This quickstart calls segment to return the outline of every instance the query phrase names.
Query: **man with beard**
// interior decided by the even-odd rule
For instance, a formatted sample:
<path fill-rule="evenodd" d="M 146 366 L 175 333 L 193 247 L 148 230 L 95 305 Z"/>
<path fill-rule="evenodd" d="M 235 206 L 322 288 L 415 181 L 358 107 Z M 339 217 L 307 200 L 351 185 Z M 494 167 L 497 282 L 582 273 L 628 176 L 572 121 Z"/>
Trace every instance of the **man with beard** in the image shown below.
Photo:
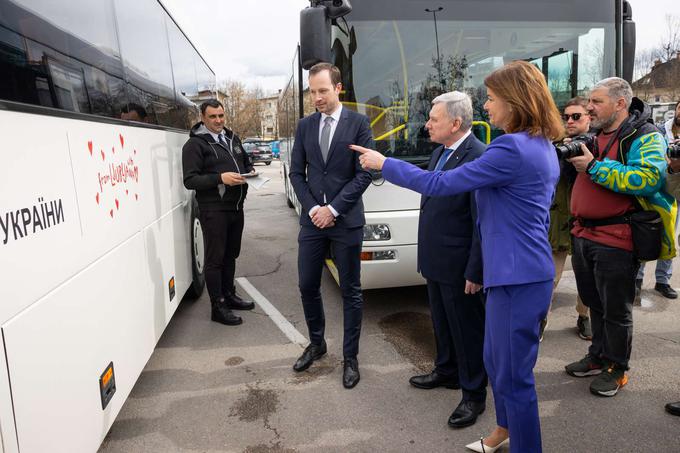
<path fill-rule="evenodd" d="M 641 209 L 659 212 L 664 229 L 660 258 L 669 258 L 675 255 L 673 232 L 677 207 L 674 199 L 663 190 L 667 165 L 665 158 L 666 143 L 659 131 L 649 120 L 651 108 L 633 96 L 631 86 L 623 79 L 612 77 L 598 82 L 591 91 L 588 106 L 592 126 L 598 130 L 592 152 L 582 144 L 583 155 L 569 159 L 578 173 L 571 196 L 571 212 L 574 217 L 572 262 L 579 295 L 590 310 L 593 337 L 588 353 L 582 360 L 566 365 L 565 370 L 569 375 L 577 377 L 597 376 L 590 384 L 590 391 L 595 395 L 612 397 L 627 383 L 633 331 L 633 301 L 635 293 L 635 278 L 639 265 L 638 259 L 633 252 L 633 241 L 629 215 Z"/>

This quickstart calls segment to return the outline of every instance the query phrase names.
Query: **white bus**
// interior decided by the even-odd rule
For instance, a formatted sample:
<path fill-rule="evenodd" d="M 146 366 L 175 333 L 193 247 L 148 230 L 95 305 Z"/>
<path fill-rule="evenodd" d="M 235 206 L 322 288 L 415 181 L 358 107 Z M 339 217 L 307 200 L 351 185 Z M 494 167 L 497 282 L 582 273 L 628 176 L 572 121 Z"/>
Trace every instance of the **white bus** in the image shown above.
<path fill-rule="evenodd" d="M 304 10 L 301 16 L 301 41 L 292 66 L 291 77 L 280 98 L 283 136 L 291 136 L 298 118 L 312 110 L 312 105 L 303 99 L 303 69 L 318 61 L 330 61 L 341 69 L 344 89 L 340 97 L 344 106 L 368 115 L 378 151 L 425 167 L 434 148 L 424 128 L 432 99 L 438 94 L 455 89 L 468 92 L 473 100 L 476 135 L 487 143 L 501 132 L 489 128 L 483 105 L 486 96 L 483 80 L 488 73 L 507 62 L 518 59 L 533 62 L 545 74 L 556 102 L 561 106 L 570 98 L 585 93 L 597 80 L 616 75 L 631 76 L 634 50 L 634 25 L 629 4 L 622 0 L 566 0 L 562 1 L 526 0 L 489 1 L 483 0 L 441 0 L 432 4 L 407 0 L 356 0 L 348 1 L 310 0 L 311 7 Z M 362 285 L 364 289 L 405 286 L 425 283 L 417 271 L 417 230 L 421 196 L 377 178 L 364 194 L 366 221 L 362 254 Z M 281 161 L 289 206 L 299 206 L 287 176 L 290 156 L 282 154 Z M 329 269 L 334 269 L 330 256 Z"/>
<path fill-rule="evenodd" d="M 187 99 L 215 83 L 215 75 L 158 0 L 114 0 L 53 2 L 48 0 L 0 0 L 0 137 L 2 158 L 0 181 L 0 453 L 95 452 L 116 417 L 183 296 L 188 292 L 197 297 L 203 291 L 202 260 L 203 246 L 195 201 L 182 184 L 181 153 L 190 123 L 198 118 L 196 106 Z"/>

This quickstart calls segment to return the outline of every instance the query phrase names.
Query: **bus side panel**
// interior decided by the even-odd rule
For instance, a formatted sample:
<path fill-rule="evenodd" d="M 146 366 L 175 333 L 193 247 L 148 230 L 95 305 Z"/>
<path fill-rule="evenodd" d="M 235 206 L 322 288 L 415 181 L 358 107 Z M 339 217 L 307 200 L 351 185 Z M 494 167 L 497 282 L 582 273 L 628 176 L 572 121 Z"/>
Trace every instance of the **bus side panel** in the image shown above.
<path fill-rule="evenodd" d="M 146 286 L 151 289 L 152 293 L 153 317 L 153 323 L 154 343 L 158 341 L 178 306 L 182 295 L 188 287 L 191 274 L 191 266 L 187 249 L 184 245 L 189 240 L 184 219 L 185 214 L 182 205 L 144 230 L 144 240 L 146 257 L 147 281 Z"/>
<path fill-rule="evenodd" d="M 19 453 L 14 422 L 14 417 L 10 389 L 9 377 L 5 357 L 4 340 L 0 335 L 0 453 Z"/>
<path fill-rule="evenodd" d="M 0 111 L 0 136 L 3 152 L 3 161 L 0 167 L 0 255 L 0 267 L 3 273 L 3 283 L 0 287 L 0 325 L 4 322 L 46 293 L 83 266 L 80 262 L 87 259 L 86 249 L 74 254 L 75 246 L 82 239 L 69 156 L 68 143 L 63 121 L 41 116 Z"/>
<path fill-rule="evenodd" d="M 187 138 L 184 134 L 11 112 L 0 112 L 0 134 L 4 149 L 11 150 L 0 169 L 0 268 L 8 270 L 7 281 L 13 283 L 0 286 L 0 323 L 6 321 L 107 252 L 189 199 L 189 192 L 183 187 L 181 173 L 181 146 Z M 188 241 L 181 246 L 190 250 Z M 36 135 L 36 124 L 40 133 Z"/>
<path fill-rule="evenodd" d="M 134 236 L 14 318 L 4 328 L 19 443 L 22 453 L 61 452 L 75 453 L 96 451 L 130 392 L 154 347 L 158 333 L 154 331 L 155 305 L 149 302 L 153 295 L 148 283 L 149 276 L 143 233 Z M 111 361 L 113 363 L 116 391 L 106 408 L 102 409 L 100 394 L 100 378 Z"/>

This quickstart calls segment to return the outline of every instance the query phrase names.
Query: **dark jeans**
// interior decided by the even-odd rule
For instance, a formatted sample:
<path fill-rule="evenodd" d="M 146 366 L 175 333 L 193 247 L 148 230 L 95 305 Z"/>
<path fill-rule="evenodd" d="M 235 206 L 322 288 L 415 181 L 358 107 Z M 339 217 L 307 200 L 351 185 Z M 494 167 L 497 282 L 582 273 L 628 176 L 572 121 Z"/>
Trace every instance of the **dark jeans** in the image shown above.
<path fill-rule="evenodd" d="M 589 351 L 591 355 L 613 362 L 628 370 L 632 344 L 633 324 L 633 302 L 635 294 L 635 278 L 640 264 L 632 252 L 600 244 L 586 239 L 573 237 L 573 246 L 572 265 L 576 280 L 578 292 L 584 304 L 590 308 L 593 337 Z"/>
<path fill-rule="evenodd" d="M 475 294 L 464 294 L 464 280 L 462 277 L 459 285 L 453 285 L 427 280 L 428 295 L 437 349 L 436 348 L 435 370 L 438 374 L 459 379 L 464 401 L 474 401 L 483 402 L 486 398 L 487 377 L 483 359 L 484 328 L 485 314 L 482 290 Z"/>
<path fill-rule="evenodd" d="M 204 235 L 205 255 L 204 259 L 205 263 L 204 270 L 207 289 L 211 300 L 216 301 L 234 291 L 234 279 L 236 259 L 240 253 L 242 234 L 244 226 L 244 216 L 243 211 L 202 211 L 200 213 L 201 227 Z"/>
<path fill-rule="evenodd" d="M 362 295 L 360 281 L 360 256 L 363 233 L 362 227 L 349 229 L 335 227 L 320 229 L 313 226 L 302 226 L 298 238 L 299 245 L 298 260 L 299 285 L 304 312 L 311 343 L 317 345 L 323 342 L 325 330 L 325 319 L 320 289 L 320 285 L 324 261 L 331 246 L 333 251 L 334 262 L 338 271 L 341 291 L 343 300 L 344 328 L 343 353 L 345 358 L 357 358 L 362 317 Z"/>

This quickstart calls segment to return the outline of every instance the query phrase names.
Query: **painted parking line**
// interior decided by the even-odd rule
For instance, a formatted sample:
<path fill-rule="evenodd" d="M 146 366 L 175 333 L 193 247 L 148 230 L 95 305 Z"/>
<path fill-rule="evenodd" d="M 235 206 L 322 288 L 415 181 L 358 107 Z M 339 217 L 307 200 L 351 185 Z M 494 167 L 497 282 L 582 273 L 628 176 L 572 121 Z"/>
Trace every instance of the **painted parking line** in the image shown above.
<path fill-rule="evenodd" d="M 240 277 L 235 279 L 242 289 L 247 292 L 249 296 L 253 299 L 272 320 L 277 327 L 282 331 L 291 342 L 302 346 L 306 345 L 308 341 L 271 303 L 244 277 Z"/>

